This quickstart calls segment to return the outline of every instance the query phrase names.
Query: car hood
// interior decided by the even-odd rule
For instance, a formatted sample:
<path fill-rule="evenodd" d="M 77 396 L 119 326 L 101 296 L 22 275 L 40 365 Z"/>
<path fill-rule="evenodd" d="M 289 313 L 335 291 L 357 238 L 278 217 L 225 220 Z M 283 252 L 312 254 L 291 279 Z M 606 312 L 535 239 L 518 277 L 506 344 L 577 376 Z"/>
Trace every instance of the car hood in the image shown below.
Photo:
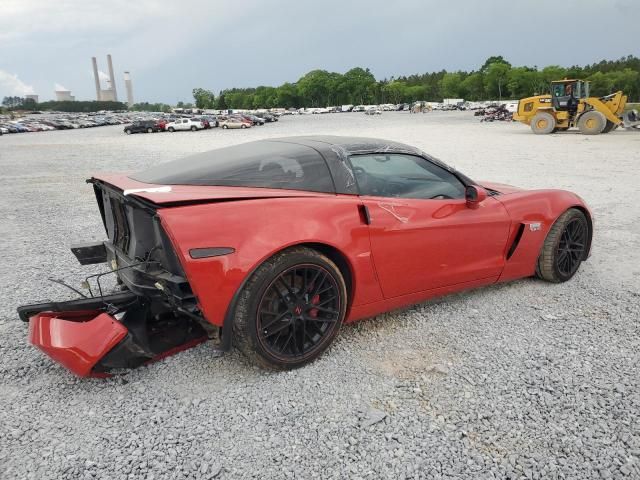
<path fill-rule="evenodd" d="M 168 205 L 215 202 L 222 201 L 265 198 L 309 197 L 334 196 L 336 194 L 293 190 L 250 187 L 211 186 L 177 185 L 164 185 L 139 182 L 123 174 L 102 174 L 91 177 L 90 182 L 100 181 L 122 190 L 125 195 L 130 195 L 144 199 L 158 205 Z"/>
<path fill-rule="evenodd" d="M 524 189 L 505 184 L 498 183 L 485 181 L 480 181 L 479 183 L 482 187 L 497 191 L 503 194 L 515 193 L 523 191 Z"/>

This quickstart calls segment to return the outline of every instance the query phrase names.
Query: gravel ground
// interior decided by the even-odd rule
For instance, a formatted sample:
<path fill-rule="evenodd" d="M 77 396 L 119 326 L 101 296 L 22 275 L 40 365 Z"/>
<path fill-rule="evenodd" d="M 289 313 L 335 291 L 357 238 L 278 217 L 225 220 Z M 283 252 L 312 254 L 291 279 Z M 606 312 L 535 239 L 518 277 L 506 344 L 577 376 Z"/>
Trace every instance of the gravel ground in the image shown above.
<path fill-rule="evenodd" d="M 419 114 L 388 113 L 374 118 L 353 114 L 283 118 L 279 123 L 244 131 L 213 131 L 124 136 L 121 127 L 2 136 L 0 140 L 0 288 L 4 297 L 0 310 L 0 477 L 9 479 L 232 478 L 512 478 L 541 479 L 640 478 L 640 234 L 637 183 L 640 135 L 622 130 L 593 138 L 569 133 L 538 137 L 521 124 L 480 124 L 469 112 Z M 38 300 L 70 298 L 68 292 L 45 278 L 65 278 L 75 284 L 90 271 L 76 263 L 67 245 L 104 236 L 93 194 L 84 181 L 93 171 L 132 171 L 194 152 L 265 137 L 314 133 L 378 136 L 416 145 L 452 164 L 472 177 L 527 187 L 554 187 L 574 190 L 590 204 L 597 218 L 593 255 L 572 281 L 557 286 L 530 279 L 458 294 L 345 327 L 332 348 L 314 364 L 294 372 L 272 373 L 252 368 L 236 351 L 219 358 L 208 344 L 115 378 L 80 380 L 27 344 L 26 329 L 14 312 L 18 305 Z"/>

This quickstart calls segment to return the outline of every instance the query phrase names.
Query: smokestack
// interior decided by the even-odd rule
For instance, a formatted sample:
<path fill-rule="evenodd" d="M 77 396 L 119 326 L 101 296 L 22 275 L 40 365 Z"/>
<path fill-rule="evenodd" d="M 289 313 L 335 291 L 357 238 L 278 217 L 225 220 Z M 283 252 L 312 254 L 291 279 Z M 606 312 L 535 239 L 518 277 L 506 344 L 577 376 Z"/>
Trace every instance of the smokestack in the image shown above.
<path fill-rule="evenodd" d="M 96 57 L 92 57 L 93 70 L 95 83 L 96 91 L 97 101 L 101 101 L 101 89 L 98 71 L 97 62 Z"/>
<path fill-rule="evenodd" d="M 108 66 L 110 79 L 111 87 L 113 94 L 114 101 L 118 101 L 117 93 L 116 88 L 114 72 L 113 68 L 112 59 L 110 54 L 108 54 L 107 57 Z"/>
<path fill-rule="evenodd" d="M 127 96 L 127 103 L 130 108 L 134 103 L 133 92 L 132 83 L 129 71 L 125 71 L 124 74 L 124 79 Z"/>

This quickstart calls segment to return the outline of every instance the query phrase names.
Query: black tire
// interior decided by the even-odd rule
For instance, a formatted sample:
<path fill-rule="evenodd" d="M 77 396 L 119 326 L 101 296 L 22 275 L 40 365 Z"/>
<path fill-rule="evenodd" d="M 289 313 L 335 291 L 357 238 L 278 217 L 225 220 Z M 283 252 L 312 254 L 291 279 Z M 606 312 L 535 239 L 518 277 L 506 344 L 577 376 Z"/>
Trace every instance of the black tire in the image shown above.
<path fill-rule="evenodd" d="M 172 133 L 176 131 L 175 130 L 173 127 L 169 127 L 168 130 L 168 131 Z"/>
<path fill-rule="evenodd" d="M 126 129 L 125 132 L 128 136 L 129 135 L 133 132 L 129 129 Z"/>
<path fill-rule="evenodd" d="M 198 130 L 196 126 L 192 126 L 191 128 L 191 132 L 192 131 L 194 132 Z"/>
<path fill-rule="evenodd" d="M 234 344 L 252 363 L 275 370 L 286 370 L 300 367 L 313 361 L 327 349 L 337 334 L 345 317 L 347 302 L 347 288 L 340 270 L 329 258 L 310 248 L 294 247 L 275 255 L 260 266 L 253 274 L 241 292 L 234 312 L 233 323 Z"/>
<path fill-rule="evenodd" d="M 589 135 L 596 135 L 602 133 L 606 125 L 607 119 L 602 113 L 595 110 L 591 110 L 581 115 L 578 120 L 577 125 L 582 134 Z"/>
<path fill-rule="evenodd" d="M 553 132 L 556 126 L 556 121 L 554 117 L 550 113 L 542 111 L 537 113 L 532 119 L 530 124 L 532 131 L 536 134 L 549 134 Z"/>
<path fill-rule="evenodd" d="M 590 243 L 591 233 L 588 221 L 584 213 L 576 208 L 571 208 L 563 213 L 552 226 L 545 240 L 537 263 L 536 274 L 541 279 L 555 283 L 565 282 L 573 277 L 579 268 L 582 261 L 586 260 Z"/>
<path fill-rule="evenodd" d="M 153 128 L 148 128 L 147 131 L 147 133 L 152 133 L 154 132 Z"/>
<path fill-rule="evenodd" d="M 246 129 L 247 128 L 245 124 L 242 124 L 241 127 L 241 129 Z"/>
<path fill-rule="evenodd" d="M 224 129 L 228 129 L 228 127 L 225 123 L 222 127 Z"/>
<path fill-rule="evenodd" d="M 609 120 L 606 120 L 606 124 L 604 128 L 601 133 L 605 134 L 610 132 L 616 128 L 617 126 L 617 125 Z"/>

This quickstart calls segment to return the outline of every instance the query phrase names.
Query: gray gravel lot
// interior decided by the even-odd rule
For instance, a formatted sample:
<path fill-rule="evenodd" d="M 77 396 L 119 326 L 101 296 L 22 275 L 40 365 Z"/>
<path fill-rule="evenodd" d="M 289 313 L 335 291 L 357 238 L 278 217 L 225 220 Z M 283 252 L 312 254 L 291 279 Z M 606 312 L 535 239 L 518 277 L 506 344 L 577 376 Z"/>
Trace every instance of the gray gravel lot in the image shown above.
<path fill-rule="evenodd" d="M 357 114 L 285 117 L 278 123 L 245 130 L 126 135 L 117 127 L 0 136 L 0 289 L 4 298 L 0 308 L 0 477 L 9 479 L 232 478 L 513 478 L 539 479 L 640 478 L 640 209 L 638 202 L 640 134 L 622 131 L 594 137 L 570 133 L 536 137 L 522 124 L 479 124 L 470 112 L 424 114 L 386 113 L 376 118 Z M 344 327 L 333 347 L 314 364 L 294 372 L 272 373 L 250 367 L 236 351 L 219 358 L 208 344 L 112 379 L 77 379 L 26 343 L 27 330 L 14 313 L 18 305 L 39 300 L 71 298 L 68 292 L 45 278 L 64 278 L 76 284 L 91 271 L 77 263 L 67 247 L 73 242 L 104 238 L 97 206 L 85 178 L 98 171 L 131 171 L 188 154 L 259 138 L 316 133 L 374 136 L 402 141 L 422 148 L 476 178 L 534 188 L 547 187 L 571 189 L 587 200 L 597 217 L 593 255 L 572 281 L 557 286 L 530 279 L 458 294 Z"/>

